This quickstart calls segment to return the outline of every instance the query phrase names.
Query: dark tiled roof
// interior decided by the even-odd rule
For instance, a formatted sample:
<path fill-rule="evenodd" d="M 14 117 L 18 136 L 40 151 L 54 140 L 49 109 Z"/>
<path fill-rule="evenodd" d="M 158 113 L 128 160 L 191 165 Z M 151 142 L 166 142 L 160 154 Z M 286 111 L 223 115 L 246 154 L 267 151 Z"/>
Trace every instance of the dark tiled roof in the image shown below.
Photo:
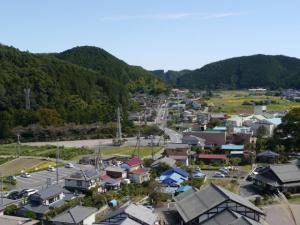
<path fill-rule="evenodd" d="M 88 217 L 94 213 L 98 212 L 97 208 L 87 207 L 80 206 L 76 206 L 72 208 L 68 210 L 67 210 L 51 219 L 51 221 L 56 222 L 66 223 L 71 224 L 77 224 L 81 222 Z"/>
<path fill-rule="evenodd" d="M 176 207 L 179 213 L 185 222 L 190 221 L 225 201 L 229 200 L 233 201 L 250 209 L 258 213 L 263 214 L 263 212 L 258 208 L 250 202 L 242 197 L 227 190 L 213 184 L 211 184 L 196 192 L 189 192 L 185 197 L 180 199 L 176 201 Z"/>

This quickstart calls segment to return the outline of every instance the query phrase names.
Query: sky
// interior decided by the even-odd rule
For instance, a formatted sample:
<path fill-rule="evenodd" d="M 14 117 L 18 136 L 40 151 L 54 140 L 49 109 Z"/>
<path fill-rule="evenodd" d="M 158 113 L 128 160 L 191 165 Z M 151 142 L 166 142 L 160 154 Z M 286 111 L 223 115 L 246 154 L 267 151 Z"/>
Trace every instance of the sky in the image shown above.
<path fill-rule="evenodd" d="M 60 52 L 76 46 L 87 45 L 96 46 L 104 49 L 119 58 L 132 65 L 138 65 L 150 70 L 159 69 L 171 70 L 192 69 L 199 68 L 205 64 L 219 60 L 238 56 L 258 54 L 267 54 L 276 55 L 281 54 L 300 58 L 300 0 L 294 0 L 43 0 L 1 0 L 0 5 L 0 43 L 36 53 L 45 52 Z"/>

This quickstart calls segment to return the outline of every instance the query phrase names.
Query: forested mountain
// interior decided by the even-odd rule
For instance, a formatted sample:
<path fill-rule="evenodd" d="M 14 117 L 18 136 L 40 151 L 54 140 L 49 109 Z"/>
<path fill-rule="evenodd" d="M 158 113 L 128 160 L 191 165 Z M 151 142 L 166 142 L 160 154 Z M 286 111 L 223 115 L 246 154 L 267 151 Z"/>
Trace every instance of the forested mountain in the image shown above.
<path fill-rule="evenodd" d="M 179 71 L 169 70 L 166 72 L 163 71 L 165 70 L 155 70 L 150 72 L 152 72 L 152 73 L 165 81 L 169 84 L 174 85 L 176 85 L 176 83 L 179 77 L 180 77 L 191 72 L 191 70 L 183 70 Z"/>
<path fill-rule="evenodd" d="M 276 56 L 260 55 L 254 55 L 252 56 L 237 57 L 216 62 L 206 65 L 200 69 L 195 70 L 185 74 L 176 79 L 176 85 L 189 88 L 208 88 L 212 89 L 216 88 L 235 89 L 256 87 L 279 88 L 300 88 L 300 59 L 280 55 Z"/>
<path fill-rule="evenodd" d="M 117 106 L 121 105 L 124 113 L 126 113 L 128 102 L 128 87 L 124 84 L 126 79 L 135 81 L 133 90 L 146 90 L 150 92 L 157 92 L 166 89 L 164 83 L 159 79 L 153 78 L 144 69 L 129 66 L 106 53 L 105 53 L 107 61 L 104 60 L 94 64 L 95 70 L 83 67 L 64 60 L 60 59 L 52 54 L 34 54 L 27 52 L 23 52 L 11 47 L 0 45 L 0 139 L 9 136 L 10 130 L 17 125 L 21 125 L 25 126 L 37 123 L 44 126 L 59 126 L 65 123 L 82 123 L 109 122 L 115 120 Z M 31 110 L 25 110 L 25 96 L 24 89 L 30 88 L 30 94 Z M 126 71 L 125 67 L 129 70 L 128 74 L 118 78 L 118 72 Z M 149 82 L 149 85 L 145 89 L 142 82 Z M 79 59 L 83 60 L 84 56 L 79 54 Z M 123 116 L 123 122 L 126 122 L 126 116 Z M 76 60 L 75 55 L 71 59 Z M 132 69 L 135 73 L 129 73 Z M 61 55 L 68 55 L 66 52 Z M 153 90 L 151 85 L 155 86 Z M 159 88 L 154 85 L 158 84 Z M 120 65 L 123 65 L 123 70 Z"/>
<path fill-rule="evenodd" d="M 145 70 L 141 67 L 128 65 L 123 61 L 117 58 L 104 50 L 100 48 L 88 46 L 83 46 L 81 47 L 76 47 L 54 55 L 58 58 L 68 61 L 74 64 L 94 70 L 100 72 L 104 75 L 117 80 L 126 85 L 130 91 L 134 92 L 138 91 L 147 92 L 158 93 L 162 92 L 166 90 L 166 86 L 164 82 L 160 79 L 155 78 L 151 73 Z"/>

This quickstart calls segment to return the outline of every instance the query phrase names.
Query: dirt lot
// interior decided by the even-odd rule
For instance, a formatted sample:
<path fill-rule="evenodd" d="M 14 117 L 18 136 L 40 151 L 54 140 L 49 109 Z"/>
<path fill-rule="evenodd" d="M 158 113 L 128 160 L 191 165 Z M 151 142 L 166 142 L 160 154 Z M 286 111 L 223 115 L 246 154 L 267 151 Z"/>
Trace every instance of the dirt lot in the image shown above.
<path fill-rule="evenodd" d="M 3 176 L 13 175 L 19 173 L 20 173 L 20 171 L 30 167 L 32 167 L 38 164 L 43 161 L 40 159 L 36 159 L 18 158 L 20 159 L 15 159 L 8 162 L 4 164 L 0 165 L 0 172 L 1 172 Z"/>
<path fill-rule="evenodd" d="M 299 215 L 300 209 L 300 205 L 298 204 L 290 204 L 296 221 L 296 224 L 293 220 L 291 213 L 286 205 L 282 204 L 276 204 L 274 205 L 270 205 L 263 207 L 263 210 L 266 214 L 266 222 L 270 225 L 295 225 L 300 224 L 300 213 Z"/>

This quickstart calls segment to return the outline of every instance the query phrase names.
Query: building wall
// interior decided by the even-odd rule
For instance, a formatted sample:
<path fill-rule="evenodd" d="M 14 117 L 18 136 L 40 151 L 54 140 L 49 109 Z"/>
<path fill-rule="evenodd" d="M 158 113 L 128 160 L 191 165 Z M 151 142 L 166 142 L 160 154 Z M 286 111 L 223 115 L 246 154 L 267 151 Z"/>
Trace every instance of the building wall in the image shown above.
<path fill-rule="evenodd" d="M 93 224 L 95 221 L 95 213 L 93 214 L 88 217 L 83 221 L 83 225 L 93 225 Z"/>

